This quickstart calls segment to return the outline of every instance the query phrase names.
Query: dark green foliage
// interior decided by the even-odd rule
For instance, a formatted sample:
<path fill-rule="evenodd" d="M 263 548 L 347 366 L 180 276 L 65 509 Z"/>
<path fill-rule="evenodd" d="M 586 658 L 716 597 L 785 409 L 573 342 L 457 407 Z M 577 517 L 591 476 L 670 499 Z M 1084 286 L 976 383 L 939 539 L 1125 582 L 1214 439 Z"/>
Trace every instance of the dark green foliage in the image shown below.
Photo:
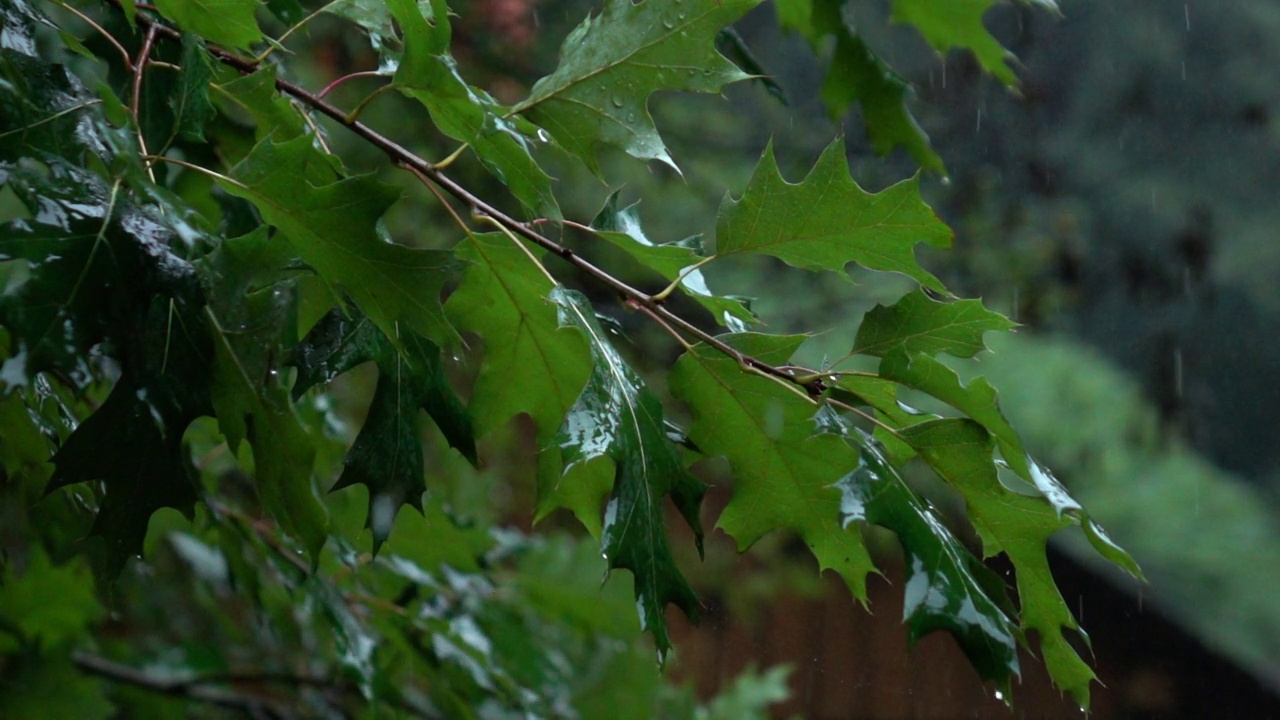
<path fill-rule="evenodd" d="M 615 191 L 590 225 L 563 219 L 541 148 L 552 145 L 596 175 L 605 148 L 675 166 L 647 110 L 651 94 L 673 90 L 713 93 L 747 76 L 714 46 L 755 0 L 612 1 L 568 35 L 558 67 L 510 107 L 471 83 L 453 53 L 450 9 L 445 2 L 353 0 L 325 5 L 330 21 L 367 36 L 390 86 L 423 106 L 412 119 L 469 148 L 434 166 L 292 81 L 296 69 L 273 42 L 306 55 L 306 32 L 281 32 L 254 0 L 205 0 L 89 8 L 131 57 L 90 94 L 79 77 L 81 41 L 37 42 L 36 26 L 81 23 L 62 7 L 46 18 L 21 0 L 0 8 L 0 208 L 0 321 L 6 341 L 0 379 L 6 534 L 0 589 L 0 683 L 28 688 L 65 687 L 63 715 L 201 714 L 206 706 L 280 716 L 577 717 L 626 706 L 642 717 L 747 717 L 779 697 L 780 671 L 745 681 L 727 701 L 701 708 L 660 683 L 634 629 L 651 632 L 660 662 L 671 647 L 667 605 L 697 620 L 698 602 L 666 529 L 667 497 L 701 554 L 705 485 L 689 464 L 720 455 L 733 471 L 732 495 L 716 523 L 745 549 L 776 529 L 800 536 L 823 569 L 834 569 L 859 599 L 876 564 L 860 528 L 877 525 L 898 535 L 908 562 L 906 618 L 912 640 L 938 629 L 954 634 L 982 677 L 1005 689 L 1019 670 L 1015 653 L 1034 629 L 1055 682 L 1086 703 L 1092 672 L 1062 636 L 1076 625 L 1048 573 L 1044 544 L 1057 529 L 1081 524 L 1101 555 L 1135 573 L 1138 568 L 1025 450 L 984 379 L 964 383 L 934 355 L 970 359 L 985 349 L 984 333 L 1014 326 L 975 300 L 957 300 L 914 256 L 918 243 L 947 248 L 952 233 L 923 201 L 915 177 L 870 194 L 850 177 L 843 141 L 833 140 L 802 182 L 785 181 L 770 146 L 741 196 L 722 201 L 714 241 L 651 242 Z M 850 354 L 880 359 L 875 373 L 792 365 L 807 336 L 736 332 L 717 337 L 673 310 L 676 287 L 734 331 L 758 320 L 739 297 L 713 294 L 699 267 L 734 256 L 768 255 L 801 270 L 845 273 L 849 264 L 908 277 L 923 288 L 866 314 Z M 836 66 L 822 92 L 832 107 L 859 100 L 877 150 L 903 145 L 928 169 L 942 166 L 903 106 L 908 88 L 841 20 L 838 5 L 786 3 L 783 17 L 812 40 L 837 34 Z M 1004 552 L 1017 568 L 1018 610 L 1003 585 L 904 480 L 898 466 L 917 455 L 964 498 L 987 555 Z M 970 46 L 990 71 L 1010 80 L 1001 49 L 970 27 L 987 2 L 952 9 L 901 0 L 893 7 L 937 47 Z M 570 509 L 600 545 L 502 531 L 521 477 L 536 482 L 536 517 Z M 626 341 L 587 296 L 566 282 L 606 291 L 677 341 L 683 351 L 663 383 L 661 349 Z M 545 232 L 559 224 L 615 246 L 671 285 L 650 295 L 596 265 Z M 521 223 L 457 182 L 473 159 L 532 219 Z M 350 172 L 335 127 L 383 154 L 379 171 Z M 962 417 L 918 413 L 898 401 L 907 390 L 932 396 Z M 276 21 L 305 24 L 312 8 L 282 0 L 266 4 Z M 441 202 L 425 210 L 389 177 L 428 184 Z M 664 406 L 666 388 L 692 412 L 687 431 Z M 996 476 L 1002 462 L 1022 479 L 1025 492 L 1012 492 Z M 26 714 L 30 696 L 4 693 L 7 711 Z M 119 63 L 116 46 L 95 38 L 104 61 Z M 97 627 L 102 602 L 112 604 L 112 626 Z"/>

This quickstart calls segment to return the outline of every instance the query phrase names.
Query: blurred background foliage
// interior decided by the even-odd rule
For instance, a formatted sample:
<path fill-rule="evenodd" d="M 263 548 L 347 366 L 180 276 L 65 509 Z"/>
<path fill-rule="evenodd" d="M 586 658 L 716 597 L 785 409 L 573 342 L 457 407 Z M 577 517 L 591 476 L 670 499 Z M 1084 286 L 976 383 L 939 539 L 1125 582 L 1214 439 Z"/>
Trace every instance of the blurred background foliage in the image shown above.
<path fill-rule="evenodd" d="M 1061 19 L 1023 4 L 999 4 L 987 15 L 987 26 L 1019 57 L 1020 92 L 1006 90 L 961 52 L 940 59 L 913 30 L 890 23 L 888 0 L 873 0 L 846 8 L 859 33 L 917 88 L 911 107 L 951 174 L 925 174 L 924 193 L 958 234 L 954 250 L 923 259 L 960 296 L 979 297 L 1024 325 L 981 363 L 1029 446 L 1143 565 L 1151 585 L 1128 585 L 1137 608 L 1165 612 L 1266 680 L 1280 685 L 1280 446 L 1275 437 L 1280 399 L 1279 164 L 1280 4 L 1063 1 Z M 549 517 L 545 541 L 526 537 L 533 473 L 515 457 L 475 470 L 435 435 L 425 438 L 438 479 L 426 518 L 402 512 L 384 554 L 370 562 L 359 487 L 326 496 L 344 543 L 328 546 L 322 559 L 336 587 L 314 589 L 309 598 L 415 586 L 446 674 L 467 676 L 467 655 L 516 646 L 520 633 L 556 633 L 540 640 L 563 650 L 550 664 L 509 657 L 497 664 L 527 682 L 556 682 L 583 717 L 747 718 L 786 695 L 785 668 L 749 673 L 701 706 L 690 691 L 660 683 L 647 642 L 638 643 L 629 583 L 621 577 L 598 589 L 604 566 L 590 543 L 573 539 L 568 518 Z M 85 529 L 84 486 L 43 497 L 47 453 L 38 438 L 6 437 L 0 447 L 8 476 L 29 480 L 6 488 L 0 531 L 7 549 L 36 527 L 46 549 L 31 552 L 25 574 L 0 584 L 3 621 L 42 624 L 48 645 L 98 623 L 110 657 L 112 636 L 155 649 L 147 670 L 176 679 L 228 669 L 216 646 L 243 648 L 255 665 L 294 667 L 281 648 L 335 643 L 345 651 L 341 684 L 324 692 L 353 692 L 376 677 L 366 645 L 380 630 L 364 617 L 339 638 L 313 637 L 328 624 L 306 622 L 314 613 L 342 613 L 343 602 L 293 605 L 291 592 L 307 580 L 281 553 L 264 552 L 250 516 L 231 509 L 219 524 L 160 512 L 151 524 L 147 555 L 156 568 L 192 577 L 156 594 L 136 564 L 116 588 L 129 612 L 108 616 L 88 597 L 77 616 L 42 618 L 33 596 L 84 587 L 82 562 L 52 567 Z M 784 175 L 796 182 L 837 132 L 847 133 L 853 177 L 873 191 L 916 172 L 917 164 L 901 150 L 880 159 L 865 138 L 857 108 L 835 117 L 818 97 L 827 58 L 778 26 L 773 7 L 766 4 L 736 26 L 747 48 L 771 48 L 756 59 L 783 93 L 758 80 L 731 86 L 724 97 L 658 95 L 650 107 L 683 174 L 606 155 L 603 184 L 574 164 L 547 156 L 565 217 L 587 222 L 619 187 L 624 204 L 636 200 L 649 237 L 663 243 L 712 231 L 721 187 L 738 194 L 767 143 L 772 142 Z M 582 0 L 474 0 L 455 4 L 454 50 L 468 79 L 508 103 L 524 97 L 535 79 L 553 69 L 559 41 L 593 5 Z M 846 354 L 863 311 L 901 296 L 907 284 L 848 284 L 763 261 L 705 271 L 716 291 L 745 294 L 768 284 L 773 300 L 752 305 L 773 332 L 828 326 L 804 348 L 814 365 Z M 787 549 L 787 538 L 769 537 L 743 568 L 712 552 L 697 587 L 742 617 L 779 590 L 818 591 L 812 566 Z M 37 674 L 18 648 L 0 645 L 5 655 L 0 716 L 36 717 L 18 703 L 35 693 L 83 711 L 107 693 L 139 717 L 173 717 L 181 700 L 80 679 L 49 689 L 22 686 Z M 388 227 L 400 241 L 445 248 L 457 239 L 420 184 L 384 166 L 368 147 L 338 130 L 328 139 L 353 169 L 378 167 L 414 201 L 396 205 Z M 376 68 L 379 55 L 335 18 L 319 17 L 290 42 L 318 49 L 284 61 L 305 86 L 316 88 L 343 74 Z M 349 376 L 334 397 L 309 407 L 331 430 L 327 466 L 336 469 L 362 418 L 374 375 Z M 442 159 L 455 147 L 406 111 L 411 101 L 390 92 L 369 105 L 363 119 L 427 158 Z M 209 425 L 188 433 L 206 483 L 234 496 L 236 474 Z M 605 295 L 596 306 L 619 320 L 619 333 L 649 349 L 670 341 Z M 501 202 L 503 195 L 479 166 L 463 163 L 454 170 L 459 182 Z M 331 93 L 335 104 L 352 108 L 384 80 L 355 79 Z M 74 400 L 51 390 L 42 400 L 45 427 L 57 428 Z M 245 592 L 293 623 L 263 630 Z M 501 696 L 506 679 L 472 674 L 476 697 Z M 457 529 L 454 543 L 419 543 L 428 524 Z M 119 83 L 106 66 L 82 60 L 81 75 Z M 605 267 L 628 268 L 623 253 L 592 247 Z M 652 278 L 633 266 L 618 275 L 653 291 Z M 679 349 L 631 356 L 666 365 Z M 0 403 L 0 413 L 25 412 L 13 396 Z M 1063 548 L 1087 563 L 1090 556 L 1069 538 Z M 94 33 L 76 36 L 108 57 Z M 253 588 L 228 580 L 257 575 Z M 571 268 L 553 269 L 573 286 Z M 236 573 L 238 562 L 263 565 Z"/>

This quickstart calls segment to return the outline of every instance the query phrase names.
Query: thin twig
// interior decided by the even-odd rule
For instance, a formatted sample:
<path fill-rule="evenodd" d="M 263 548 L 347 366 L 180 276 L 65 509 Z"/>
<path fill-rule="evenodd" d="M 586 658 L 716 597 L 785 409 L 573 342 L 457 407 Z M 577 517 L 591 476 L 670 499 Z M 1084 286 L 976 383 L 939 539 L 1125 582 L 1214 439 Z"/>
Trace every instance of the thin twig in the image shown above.
<path fill-rule="evenodd" d="M 71 660 L 76 667 L 89 674 L 130 685 L 164 695 L 186 698 L 218 706 L 250 713 L 260 713 L 266 709 L 274 716 L 286 716 L 287 709 L 265 699 L 237 693 L 222 687 L 212 686 L 198 677 L 174 678 L 158 677 L 127 665 L 85 652 L 73 652 Z"/>
<path fill-rule="evenodd" d="M 514 219 L 442 173 L 439 168 L 356 119 L 349 118 L 348 113 L 315 94 L 283 78 L 276 78 L 277 89 L 337 122 L 384 153 L 394 162 L 412 170 L 471 209 L 474 214 L 486 216 L 513 233 L 552 253 L 614 291 L 628 302 L 647 309 L 651 315 L 735 360 L 744 368 L 800 390 L 811 399 L 821 396 L 823 389 L 822 381 L 800 382 L 789 372 L 738 351 L 696 325 L 669 310 L 659 301 L 598 267 L 569 248 L 541 234 L 533 228 L 541 222 L 524 223 Z M 209 47 L 209 52 L 222 63 L 245 74 L 251 74 L 259 69 L 258 64 L 221 48 Z M 181 39 L 178 32 L 149 18 L 139 17 L 139 23 L 156 28 L 160 35 L 175 40 Z M 564 225 L 595 232 L 593 228 L 565 220 Z"/>
<path fill-rule="evenodd" d="M 141 49 L 133 67 L 133 93 L 130 105 L 130 113 L 137 131 L 137 136 L 140 153 L 144 156 L 149 155 L 140 120 L 140 104 L 143 81 L 148 62 L 157 34 L 158 25 L 153 24 L 148 29 Z M 144 166 L 151 182 L 155 185 L 156 179 L 152 164 L 144 160 Z"/>

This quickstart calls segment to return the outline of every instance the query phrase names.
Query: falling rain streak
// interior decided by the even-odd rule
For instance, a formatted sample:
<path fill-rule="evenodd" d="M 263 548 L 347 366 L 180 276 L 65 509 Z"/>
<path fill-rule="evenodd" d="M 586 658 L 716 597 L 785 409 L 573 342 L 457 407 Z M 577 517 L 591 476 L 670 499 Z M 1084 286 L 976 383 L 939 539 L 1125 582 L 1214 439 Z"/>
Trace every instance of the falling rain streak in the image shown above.
<path fill-rule="evenodd" d="M 1175 396 L 1180 399 L 1183 395 L 1184 382 L 1183 361 L 1183 357 L 1181 349 L 1177 348 L 1173 352 L 1174 374 L 1174 386 Z"/>

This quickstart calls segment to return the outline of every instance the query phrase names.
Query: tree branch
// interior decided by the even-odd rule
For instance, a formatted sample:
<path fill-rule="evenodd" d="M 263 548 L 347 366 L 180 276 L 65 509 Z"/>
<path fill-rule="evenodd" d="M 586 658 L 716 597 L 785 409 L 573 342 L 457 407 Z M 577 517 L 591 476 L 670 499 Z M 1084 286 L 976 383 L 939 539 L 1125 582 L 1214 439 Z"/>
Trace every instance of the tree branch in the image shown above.
<path fill-rule="evenodd" d="M 625 302 L 646 309 L 652 318 L 663 320 L 669 328 L 677 328 L 738 362 L 742 366 L 797 386 L 813 399 L 818 397 L 827 389 L 821 379 L 798 380 L 792 373 L 738 351 L 691 322 L 667 309 L 662 300 L 633 287 L 590 262 L 569 248 L 535 231 L 532 224 L 516 220 L 472 193 L 444 174 L 441 169 L 356 119 L 350 118 L 348 113 L 326 101 L 320 94 L 313 93 L 285 79 L 277 78 L 275 83 L 278 90 L 332 119 L 382 151 L 395 163 L 410 169 L 416 174 L 428 178 L 446 192 L 470 208 L 473 213 L 489 217 L 497 224 L 556 255 L 619 294 Z M 217 47 L 209 47 L 208 51 L 222 63 L 244 74 L 251 74 L 261 68 L 258 63 Z M 137 19 L 140 24 L 171 40 L 181 40 L 177 31 L 140 14 Z"/>

